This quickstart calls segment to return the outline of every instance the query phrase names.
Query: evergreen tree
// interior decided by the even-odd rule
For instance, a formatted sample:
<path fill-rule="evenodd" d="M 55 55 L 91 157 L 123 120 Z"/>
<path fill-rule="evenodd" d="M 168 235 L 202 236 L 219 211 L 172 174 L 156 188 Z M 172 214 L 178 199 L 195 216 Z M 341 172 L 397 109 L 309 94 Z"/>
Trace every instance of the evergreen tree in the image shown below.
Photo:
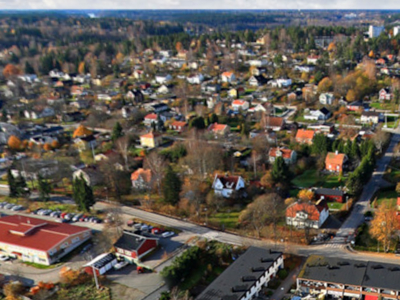
<path fill-rule="evenodd" d="M 31 64 L 27 61 L 25 63 L 25 73 L 28 74 L 35 74 L 35 71 Z"/>
<path fill-rule="evenodd" d="M 347 141 L 344 147 L 344 153 L 349 157 L 351 157 L 352 147 L 352 143 L 349 141 Z"/>
<path fill-rule="evenodd" d="M 358 172 L 354 172 L 349 175 L 349 176 L 346 183 L 346 186 L 350 195 L 356 196 L 360 194 L 363 188 L 363 184 L 361 180 L 361 176 Z"/>
<path fill-rule="evenodd" d="M 169 204 L 174 205 L 178 203 L 179 201 L 179 195 L 181 191 L 181 188 L 182 184 L 180 179 L 176 172 L 174 171 L 170 165 L 167 168 L 162 184 L 163 188 L 164 201 Z"/>
<path fill-rule="evenodd" d="M 18 197 L 20 197 L 26 195 L 28 192 L 28 190 L 26 182 L 24 177 L 23 177 L 20 172 L 19 175 L 16 180 L 16 193 Z"/>
<path fill-rule="evenodd" d="M 46 202 L 49 200 L 50 200 L 50 193 L 52 192 L 52 188 L 50 183 L 48 180 L 44 180 L 42 176 L 40 174 L 38 177 L 38 184 L 39 196 L 42 200 Z"/>
<path fill-rule="evenodd" d="M 90 211 L 90 207 L 94 205 L 95 203 L 93 192 L 92 188 L 88 185 L 82 175 L 80 177 L 75 179 L 73 182 L 73 197 L 78 208 L 81 211 L 89 212 Z"/>
<path fill-rule="evenodd" d="M 329 146 L 327 137 L 323 134 L 318 134 L 314 136 L 312 147 L 312 152 L 316 154 L 326 155 L 324 154 L 326 154 L 328 150 L 328 146 Z"/>
<path fill-rule="evenodd" d="M 2 122 L 6 122 L 8 121 L 8 117 L 7 110 L 4 108 L 3 107 L 1 119 Z"/>
<path fill-rule="evenodd" d="M 218 117 L 214 112 L 212 115 L 211 113 L 210 120 L 210 124 L 217 123 L 218 123 Z"/>
<path fill-rule="evenodd" d="M 350 158 L 351 157 L 353 159 L 359 159 L 360 157 L 360 153 L 358 144 L 355 138 L 352 143 L 351 150 Z"/>
<path fill-rule="evenodd" d="M 284 160 L 281 156 L 280 156 L 276 158 L 271 171 L 271 176 L 274 182 L 277 183 L 288 183 L 290 180 L 290 171 Z"/>
<path fill-rule="evenodd" d="M 111 137 L 113 141 L 115 141 L 119 138 L 123 136 L 123 129 L 120 123 L 118 122 L 116 122 L 113 129 Z"/>
<path fill-rule="evenodd" d="M 17 190 L 16 181 L 13 175 L 12 174 L 10 168 L 7 172 L 7 177 L 9 188 L 9 196 L 13 198 L 16 197 L 17 197 Z"/>

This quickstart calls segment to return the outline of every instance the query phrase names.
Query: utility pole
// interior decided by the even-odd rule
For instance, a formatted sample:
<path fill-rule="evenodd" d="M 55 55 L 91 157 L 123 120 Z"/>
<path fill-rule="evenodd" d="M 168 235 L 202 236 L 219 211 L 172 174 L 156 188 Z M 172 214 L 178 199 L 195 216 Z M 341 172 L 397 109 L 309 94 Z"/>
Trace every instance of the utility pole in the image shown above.
<path fill-rule="evenodd" d="M 99 285 L 97 276 L 96 269 L 95 270 L 94 265 L 92 265 L 92 268 L 95 281 L 96 287 L 98 289 L 99 289 Z"/>

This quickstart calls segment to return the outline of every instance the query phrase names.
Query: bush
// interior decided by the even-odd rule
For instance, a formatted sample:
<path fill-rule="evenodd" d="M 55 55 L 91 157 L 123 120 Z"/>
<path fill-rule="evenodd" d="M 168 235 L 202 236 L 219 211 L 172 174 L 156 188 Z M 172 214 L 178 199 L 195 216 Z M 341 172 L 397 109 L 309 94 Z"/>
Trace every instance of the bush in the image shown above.
<path fill-rule="evenodd" d="M 283 269 L 279 270 L 277 274 L 280 279 L 282 280 L 286 279 L 287 275 L 288 277 L 288 271 L 286 269 Z"/>

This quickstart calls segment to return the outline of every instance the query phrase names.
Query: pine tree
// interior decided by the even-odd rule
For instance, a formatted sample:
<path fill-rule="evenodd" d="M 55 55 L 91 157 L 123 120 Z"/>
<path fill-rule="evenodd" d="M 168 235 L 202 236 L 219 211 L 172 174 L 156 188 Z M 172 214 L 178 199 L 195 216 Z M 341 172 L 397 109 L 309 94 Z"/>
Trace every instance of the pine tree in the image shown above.
<path fill-rule="evenodd" d="M 35 74 L 35 71 L 31 64 L 27 61 L 25 63 L 25 73 L 28 74 Z"/>
<path fill-rule="evenodd" d="M 79 176 L 81 177 L 75 179 L 73 182 L 73 197 L 78 208 L 81 211 L 89 212 L 90 211 L 90 207 L 94 205 L 95 203 L 93 192 L 92 188 L 88 185 L 83 176 Z"/>
<path fill-rule="evenodd" d="M 280 155 L 279 157 L 277 157 L 273 165 L 271 172 L 271 176 L 274 182 L 278 183 L 282 183 L 289 182 L 290 180 L 290 171 L 284 160 Z"/>
<path fill-rule="evenodd" d="M 7 110 L 4 108 L 3 107 L 1 119 L 2 122 L 6 122 L 8 121 L 8 117 Z"/>
<path fill-rule="evenodd" d="M 116 122 L 113 129 L 111 137 L 113 141 L 114 141 L 123 136 L 123 129 L 120 123 L 118 122 Z"/>
<path fill-rule="evenodd" d="M 328 140 L 326 136 L 322 134 L 316 134 L 313 140 L 312 151 L 313 153 L 323 155 L 323 156 L 327 153 L 328 149 Z"/>
<path fill-rule="evenodd" d="M 353 159 L 359 159 L 360 157 L 360 152 L 358 144 L 356 140 L 354 139 L 351 146 L 351 152 L 350 157 Z"/>
<path fill-rule="evenodd" d="M 14 176 L 12 174 L 10 168 L 7 172 L 7 177 L 9 188 L 9 196 L 15 198 L 13 197 L 17 197 L 17 191 L 16 182 Z"/>
<path fill-rule="evenodd" d="M 39 195 L 42 200 L 46 202 L 49 200 L 50 200 L 50 194 L 52 190 L 52 188 L 50 183 L 48 180 L 44 180 L 42 176 L 40 174 L 38 177 L 38 185 Z"/>
<path fill-rule="evenodd" d="M 163 188 L 164 200 L 165 202 L 170 204 L 173 205 L 177 204 L 179 201 L 179 195 L 181 191 L 182 184 L 180 179 L 176 172 L 173 170 L 171 166 L 168 166 L 162 183 Z"/>

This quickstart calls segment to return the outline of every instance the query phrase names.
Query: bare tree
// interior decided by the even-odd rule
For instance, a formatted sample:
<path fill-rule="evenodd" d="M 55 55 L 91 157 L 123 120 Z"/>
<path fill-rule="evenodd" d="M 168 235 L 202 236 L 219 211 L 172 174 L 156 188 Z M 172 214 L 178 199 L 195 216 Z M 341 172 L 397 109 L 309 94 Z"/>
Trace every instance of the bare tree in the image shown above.
<path fill-rule="evenodd" d="M 150 169 L 152 173 L 152 177 L 151 182 L 155 185 L 158 192 L 161 196 L 161 183 L 166 163 L 165 158 L 159 154 L 155 151 L 152 151 L 150 154 L 145 157 L 144 165 L 146 169 L 147 168 Z"/>
<path fill-rule="evenodd" d="M 373 138 L 374 143 L 378 151 L 381 153 L 383 149 L 383 146 L 389 141 L 390 135 L 390 134 L 382 130 L 382 128 L 378 128 L 375 133 L 375 135 Z"/>
<path fill-rule="evenodd" d="M 130 143 L 131 145 L 131 140 L 129 136 L 123 136 L 116 141 L 116 144 L 119 154 L 123 157 L 125 165 L 125 169 L 128 170 L 129 168 L 128 161 L 129 151 Z"/>

